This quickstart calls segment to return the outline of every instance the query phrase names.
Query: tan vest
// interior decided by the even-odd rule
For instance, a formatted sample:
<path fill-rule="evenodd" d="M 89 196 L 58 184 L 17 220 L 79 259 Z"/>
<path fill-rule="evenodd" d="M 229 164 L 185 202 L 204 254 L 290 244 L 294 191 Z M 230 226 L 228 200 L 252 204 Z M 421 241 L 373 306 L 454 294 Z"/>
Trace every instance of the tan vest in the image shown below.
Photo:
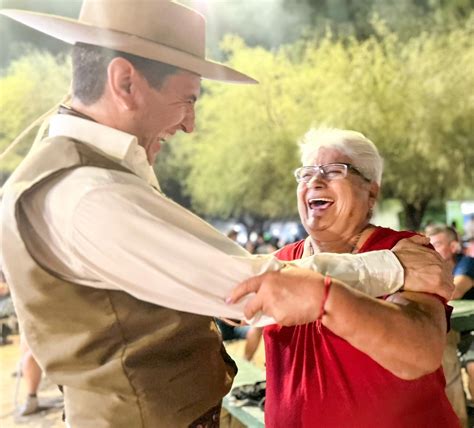
<path fill-rule="evenodd" d="M 230 388 L 236 370 L 233 362 L 225 352 L 215 324 L 211 318 L 172 310 L 139 300 L 123 292 L 97 289 L 64 280 L 38 265 L 30 255 L 22 236 L 29 225 L 22 207 L 22 200 L 49 179 L 70 169 L 82 166 L 94 166 L 125 171 L 124 167 L 116 164 L 89 146 L 64 137 L 55 137 L 44 141 L 41 148 L 28 156 L 10 178 L 4 189 L 2 231 L 2 251 L 9 283 L 22 329 L 33 352 L 48 376 L 56 383 L 64 386 L 66 417 L 72 428 L 88 427 L 92 428 L 175 427 L 187 426 L 220 401 Z"/>

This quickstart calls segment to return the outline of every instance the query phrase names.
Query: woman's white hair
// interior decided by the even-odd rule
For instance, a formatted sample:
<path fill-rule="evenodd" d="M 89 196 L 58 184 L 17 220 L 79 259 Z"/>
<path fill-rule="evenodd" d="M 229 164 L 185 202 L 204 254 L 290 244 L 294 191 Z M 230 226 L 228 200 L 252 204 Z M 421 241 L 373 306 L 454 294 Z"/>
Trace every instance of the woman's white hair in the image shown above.
<path fill-rule="evenodd" d="M 301 150 L 301 159 L 302 165 L 309 165 L 312 160 L 321 148 L 325 148 L 336 149 L 349 157 L 353 166 L 357 168 L 365 177 L 375 182 L 380 186 L 382 177 L 383 167 L 383 160 L 373 142 L 372 142 L 361 133 L 355 131 L 332 128 L 312 128 L 305 134 L 299 142 Z"/>

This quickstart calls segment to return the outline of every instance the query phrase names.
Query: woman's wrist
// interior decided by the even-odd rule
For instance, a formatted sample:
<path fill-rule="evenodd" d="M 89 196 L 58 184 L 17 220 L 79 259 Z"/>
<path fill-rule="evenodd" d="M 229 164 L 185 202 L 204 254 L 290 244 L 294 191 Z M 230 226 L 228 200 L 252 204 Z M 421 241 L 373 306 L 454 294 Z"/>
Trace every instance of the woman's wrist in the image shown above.
<path fill-rule="evenodd" d="M 332 283 L 332 279 L 329 275 L 325 275 L 324 280 L 323 287 L 323 295 L 321 300 L 321 304 L 318 317 L 317 319 L 320 323 L 321 322 L 324 315 L 325 315 L 326 311 L 325 307 L 328 299 Z"/>

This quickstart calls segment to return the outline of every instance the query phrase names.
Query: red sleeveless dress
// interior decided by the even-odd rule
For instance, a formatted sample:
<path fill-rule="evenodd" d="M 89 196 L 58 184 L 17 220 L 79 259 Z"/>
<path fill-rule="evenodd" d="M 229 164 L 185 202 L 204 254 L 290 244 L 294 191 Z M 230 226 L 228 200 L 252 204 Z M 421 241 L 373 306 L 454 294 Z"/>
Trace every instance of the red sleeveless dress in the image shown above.
<path fill-rule="evenodd" d="M 442 367 L 433 373 L 411 381 L 402 380 L 385 369 L 364 353 L 358 350 L 323 326 L 319 330 L 314 323 L 292 327 L 273 325 L 266 327 L 264 332 L 266 356 L 267 384 L 265 410 L 266 427 L 296 428 L 300 427 L 343 428 L 429 428 L 460 427 L 459 422 L 444 392 L 445 382 Z M 399 240 L 414 235 L 409 232 L 399 232 L 384 228 L 376 228 L 359 252 L 365 252 L 383 249 L 391 249 Z M 282 248 L 277 255 L 281 260 L 292 260 L 302 258 L 304 240 Z"/>

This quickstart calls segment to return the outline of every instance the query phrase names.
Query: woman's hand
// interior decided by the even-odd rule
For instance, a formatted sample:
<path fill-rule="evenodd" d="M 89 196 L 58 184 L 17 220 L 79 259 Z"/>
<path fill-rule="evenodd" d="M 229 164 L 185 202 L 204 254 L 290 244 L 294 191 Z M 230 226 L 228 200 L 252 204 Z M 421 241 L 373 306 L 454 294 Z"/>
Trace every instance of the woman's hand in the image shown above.
<path fill-rule="evenodd" d="M 244 309 L 244 313 L 247 319 L 251 319 L 258 313 L 273 317 L 278 324 L 288 326 L 309 323 L 317 319 L 321 305 L 321 300 L 323 296 L 324 276 L 319 273 L 306 269 L 288 266 L 277 272 L 270 272 L 250 278 L 235 287 L 226 303 L 235 303 L 248 294 L 255 293 L 255 296 L 251 297 Z"/>

